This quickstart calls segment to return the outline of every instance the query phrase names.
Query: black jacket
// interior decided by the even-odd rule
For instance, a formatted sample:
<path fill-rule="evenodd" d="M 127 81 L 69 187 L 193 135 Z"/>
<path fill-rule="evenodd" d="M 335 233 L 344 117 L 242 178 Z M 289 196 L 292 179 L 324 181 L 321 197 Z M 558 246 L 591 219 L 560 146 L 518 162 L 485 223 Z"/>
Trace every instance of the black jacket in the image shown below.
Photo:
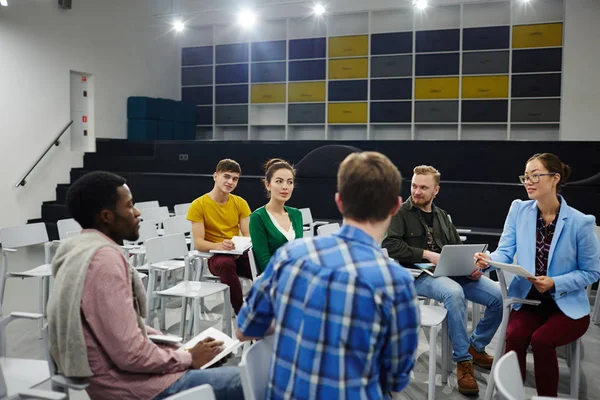
<path fill-rule="evenodd" d="M 414 263 L 423 262 L 423 252 L 427 247 L 427 240 L 426 238 L 427 226 L 420 214 L 419 209 L 412 204 L 411 197 L 403 203 L 398 213 L 393 217 L 385 239 L 383 241 L 382 246 L 387 249 L 390 257 L 396 260 L 405 267 L 412 267 Z M 433 205 L 433 234 L 436 244 L 441 248 L 448 244 L 461 244 L 460 236 L 445 211 Z"/>

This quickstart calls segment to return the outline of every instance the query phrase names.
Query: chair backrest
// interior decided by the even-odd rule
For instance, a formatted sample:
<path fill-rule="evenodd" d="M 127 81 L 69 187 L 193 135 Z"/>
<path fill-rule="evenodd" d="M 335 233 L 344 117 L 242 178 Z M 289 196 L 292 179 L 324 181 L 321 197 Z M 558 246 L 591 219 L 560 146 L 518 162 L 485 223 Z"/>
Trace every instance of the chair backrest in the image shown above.
<path fill-rule="evenodd" d="M 191 203 L 187 203 L 183 204 L 179 204 L 174 206 L 174 211 L 176 216 L 187 216 L 188 211 L 190 206 L 191 206 Z"/>
<path fill-rule="evenodd" d="M 216 400 L 214 392 L 212 388 L 208 383 L 203 385 L 199 386 L 189 389 L 168 397 L 164 400 Z"/>
<path fill-rule="evenodd" d="M 66 239 L 81 234 L 81 231 L 77 230 L 75 231 L 70 231 L 66 233 L 65 238 Z"/>
<path fill-rule="evenodd" d="M 339 223 L 329 223 L 331 224 L 322 225 L 317 228 L 317 236 L 326 236 L 331 235 L 336 233 L 340 230 L 340 226 Z"/>
<path fill-rule="evenodd" d="M 185 216 L 176 216 L 165 219 L 162 221 L 165 232 L 165 235 L 180 233 L 184 233 L 185 234 L 190 233 L 192 229 L 192 225 L 191 221 L 187 220 Z"/>
<path fill-rule="evenodd" d="M 16 248 L 28 246 L 45 243 L 49 241 L 45 223 L 39 223 L 8 227 L 0 228 L 0 243 L 2 243 L 3 248 Z"/>
<path fill-rule="evenodd" d="M 156 221 L 147 220 L 149 221 L 140 221 L 139 236 L 138 240 L 133 243 L 145 243 L 149 239 L 153 238 L 158 237 L 158 232 L 156 224 Z"/>
<path fill-rule="evenodd" d="M 268 386 L 271 361 L 273 356 L 273 352 L 274 336 L 268 336 L 252 345 L 242 356 L 239 366 L 244 395 L 245 400 L 255 400 L 264 399 L 266 390 Z"/>
<path fill-rule="evenodd" d="M 300 209 L 302 216 L 302 221 L 303 225 L 312 225 L 313 223 L 313 219 L 312 214 L 310 208 L 304 208 Z"/>
<path fill-rule="evenodd" d="M 251 272 L 252 280 L 255 281 L 258 275 L 258 273 L 255 259 L 253 253 L 252 249 L 251 247 L 248 251 L 248 255 Z"/>
<path fill-rule="evenodd" d="M 72 219 L 65 219 L 57 221 L 57 227 L 60 241 L 69 237 L 69 233 L 74 232 L 79 232 L 83 229 L 78 222 L 71 218 Z"/>
<path fill-rule="evenodd" d="M 159 208 L 160 206 L 158 201 L 147 201 L 145 202 L 139 202 L 134 204 L 135 208 L 136 208 L 141 211 L 142 210 L 153 208 Z"/>
<path fill-rule="evenodd" d="M 145 209 L 141 211 L 141 217 L 145 220 L 151 221 L 155 221 L 159 222 L 165 219 L 169 218 L 169 214 L 168 207 L 164 207 L 154 208 Z"/>
<path fill-rule="evenodd" d="M 499 399 L 504 400 L 524 400 L 526 397 L 516 353 L 514 351 L 510 351 L 498 360 L 494 369 L 493 374 L 498 394 Z"/>
<path fill-rule="evenodd" d="M 186 243 L 184 233 L 178 233 L 180 234 L 168 235 L 149 239 L 145 242 L 147 262 L 150 264 L 156 263 L 182 257 L 187 256 L 188 252 L 188 248 Z"/>

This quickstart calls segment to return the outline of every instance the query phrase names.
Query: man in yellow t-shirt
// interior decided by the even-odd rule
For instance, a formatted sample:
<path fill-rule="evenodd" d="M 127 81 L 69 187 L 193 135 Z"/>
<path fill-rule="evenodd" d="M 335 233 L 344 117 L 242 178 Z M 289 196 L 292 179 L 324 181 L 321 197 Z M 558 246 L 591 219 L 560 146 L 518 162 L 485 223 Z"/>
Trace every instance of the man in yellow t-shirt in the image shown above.
<path fill-rule="evenodd" d="M 235 246 L 231 240 L 232 236 L 249 236 L 249 218 L 251 211 L 247 202 L 242 198 L 230 193 L 236 188 L 241 172 L 241 167 L 236 161 L 229 159 L 223 159 L 217 165 L 216 170 L 213 176 L 215 184 L 212 190 L 193 201 L 186 216 L 192 223 L 192 230 L 196 249 L 203 252 L 208 252 L 212 250 L 233 250 Z M 251 272 L 247 252 L 240 256 L 215 254 L 208 260 L 209 271 L 220 278 L 220 282 L 226 284 L 230 287 L 230 296 L 233 309 L 237 314 L 243 303 L 243 297 L 239 276 L 251 278 Z"/>

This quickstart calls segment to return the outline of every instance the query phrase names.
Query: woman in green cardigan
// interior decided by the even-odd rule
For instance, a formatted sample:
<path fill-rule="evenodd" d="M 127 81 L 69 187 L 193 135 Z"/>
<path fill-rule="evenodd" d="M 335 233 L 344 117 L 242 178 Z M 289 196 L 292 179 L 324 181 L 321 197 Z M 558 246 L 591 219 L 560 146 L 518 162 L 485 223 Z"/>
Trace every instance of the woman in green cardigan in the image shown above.
<path fill-rule="evenodd" d="M 287 243 L 303 236 L 302 216 L 300 210 L 284 205 L 290 198 L 294 188 L 295 170 L 288 162 L 280 159 L 271 159 L 264 165 L 265 177 L 264 182 L 268 196 L 270 200 L 266 205 L 255 210 L 250 217 L 250 234 L 252 241 L 252 246 L 258 272 L 259 275 L 265 270 L 271 258 L 277 249 Z"/>

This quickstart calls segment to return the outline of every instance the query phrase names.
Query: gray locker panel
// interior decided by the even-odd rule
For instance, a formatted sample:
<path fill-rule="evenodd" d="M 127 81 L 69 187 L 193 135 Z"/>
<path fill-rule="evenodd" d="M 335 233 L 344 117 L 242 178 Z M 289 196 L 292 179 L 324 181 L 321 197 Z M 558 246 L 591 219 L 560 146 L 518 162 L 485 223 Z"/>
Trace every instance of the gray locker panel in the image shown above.
<path fill-rule="evenodd" d="M 248 124 L 248 105 L 236 105 L 234 106 L 215 106 L 215 124 L 220 125 L 229 125 Z"/>
<path fill-rule="evenodd" d="M 560 99 L 549 99 L 525 100 L 513 99 L 511 105 L 511 122 L 560 122 Z"/>
<path fill-rule="evenodd" d="M 463 75 L 476 74 L 501 74 L 509 72 L 509 51 L 499 51 L 497 52 L 485 52 L 463 53 Z"/>
<path fill-rule="evenodd" d="M 404 56 L 388 56 L 378 57 L 372 56 L 371 61 L 371 77 L 393 77 L 412 76 L 412 55 L 406 55 Z"/>
<path fill-rule="evenodd" d="M 293 124 L 316 123 L 325 123 L 325 103 L 320 103 L 316 104 L 290 104 L 288 110 L 288 123 Z"/>
<path fill-rule="evenodd" d="M 417 101 L 415 104 L 415 122 L 458 122 L 458 101 Z"/>

